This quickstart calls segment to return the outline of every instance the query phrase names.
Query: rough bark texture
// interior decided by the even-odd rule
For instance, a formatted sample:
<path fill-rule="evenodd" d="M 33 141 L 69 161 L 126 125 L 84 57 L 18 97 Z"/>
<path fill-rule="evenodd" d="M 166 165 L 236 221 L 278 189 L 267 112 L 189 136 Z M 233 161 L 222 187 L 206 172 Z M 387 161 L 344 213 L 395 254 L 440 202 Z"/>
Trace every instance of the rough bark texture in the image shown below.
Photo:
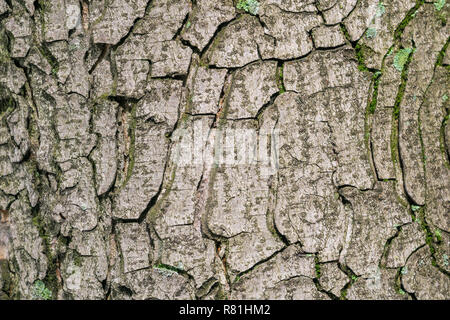
<path fill-rule="evenodd" d="M 449 4 L 444 0 L 391 0 L 238 0 L 0 0 L 0 299 L 449 299 L 450 186 L 449 72 Z M 239 143 L 256 135 L 269 161 L 251 160 Z"/>

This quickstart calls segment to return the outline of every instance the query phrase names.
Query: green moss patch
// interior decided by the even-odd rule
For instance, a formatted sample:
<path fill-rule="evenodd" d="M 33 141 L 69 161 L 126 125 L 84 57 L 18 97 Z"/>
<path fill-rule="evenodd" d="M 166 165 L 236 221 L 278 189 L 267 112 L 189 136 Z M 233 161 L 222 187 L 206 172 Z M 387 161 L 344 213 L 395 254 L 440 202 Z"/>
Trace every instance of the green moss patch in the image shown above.
<path fill-rule="evenodd" d="M 241 0 L 237 3 L 236 8 L 242 10 L 243 10 L 253 15 L 255 15 L 258 13 L 259 9 L 259 2 L 255 0 Z"/>
<path fill-rule="evenodd" d="M 368 39 L 372 39 L 376 37 L 377 32 L 375 28 L 368 28 L 366 32 L 366 36 Z"/>
<path fill-rule="evenodd" d="M 402 72 L 405 65 L 408 60 L 409 57 L 413 50 L 412 48 L 407 48 L 403 49 L 400 49 L 397 53 L 394 58 L 394 67 L 400 72 Z"/>
<path fill-rule="evenodd" d="M 376 13 L 376 17 L 380 17 L 384 14 L 386 10 L 384 4 L 385 3 L 380 2 L 377 7 Z"/>
<path fill-rule="evenodd" d="M 52 300 L 52 293 L 45 285 L 43 281 L 39 280 L 38 280 L 33 284 L 33 288 L 32 293 L 34 299 Z"/>
<path fill-rule="evenodd" d="M 434 5 L 437 11 L 440 11 L 444 6 L 446 2 L 446 0 L 436 0 L 434 3 Z"/>

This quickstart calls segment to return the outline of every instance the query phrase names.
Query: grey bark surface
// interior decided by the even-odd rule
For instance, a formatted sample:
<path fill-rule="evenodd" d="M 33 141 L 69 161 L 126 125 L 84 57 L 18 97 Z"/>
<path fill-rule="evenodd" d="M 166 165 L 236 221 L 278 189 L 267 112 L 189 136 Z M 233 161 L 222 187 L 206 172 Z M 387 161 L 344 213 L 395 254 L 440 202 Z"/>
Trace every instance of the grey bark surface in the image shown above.
<path fill-rule="evenodd" d="M 450 222 L 449 35 L 448 23 L 450 4 L 443 0 L 391 0 L 234 0 L 0 0 L 0 299 L 450 299 Z M 229 142 L 246 143 L 263 132 L 270 133 L 257 147 L 269 147 L 269 163 L 248 160 L 243 148 Z M 218 162 L 218 149 L 227 161 Z M 185 158 L 186 149 L 193 158 Z"/>

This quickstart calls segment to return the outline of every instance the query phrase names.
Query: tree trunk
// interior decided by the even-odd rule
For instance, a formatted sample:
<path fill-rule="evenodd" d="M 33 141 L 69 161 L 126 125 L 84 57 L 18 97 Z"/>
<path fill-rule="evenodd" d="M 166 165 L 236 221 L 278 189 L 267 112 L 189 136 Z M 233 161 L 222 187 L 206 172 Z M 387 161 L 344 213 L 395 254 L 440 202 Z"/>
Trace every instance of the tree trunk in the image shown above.
<path fill-rule="evenodd" d="M 236 0 L 131 0 L 38 0 L 0 0 L 0 268 L 0 299 L 449 299 L 450 184 L 449 173 L 449 29 L 447 23 L 450 5 L 444 1 L 394 0 L 384 4 L 376 0 Z"/>

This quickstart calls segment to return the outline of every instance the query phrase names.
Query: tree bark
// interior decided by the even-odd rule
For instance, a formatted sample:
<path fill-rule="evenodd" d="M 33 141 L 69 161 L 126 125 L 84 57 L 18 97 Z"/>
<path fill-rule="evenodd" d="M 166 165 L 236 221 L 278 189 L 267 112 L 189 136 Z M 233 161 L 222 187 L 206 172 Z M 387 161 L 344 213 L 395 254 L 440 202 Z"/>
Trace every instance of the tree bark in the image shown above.
<path fill-rule="evenodd" d="M 374 0 L 238 0 L 131 0 L 38 0 L 0 0 L 0 299 L 449 299 L 449 168 L 449 30 L 447 23 L 450 5 L 444 1 L 396 0 L 385 3 Z"/>

